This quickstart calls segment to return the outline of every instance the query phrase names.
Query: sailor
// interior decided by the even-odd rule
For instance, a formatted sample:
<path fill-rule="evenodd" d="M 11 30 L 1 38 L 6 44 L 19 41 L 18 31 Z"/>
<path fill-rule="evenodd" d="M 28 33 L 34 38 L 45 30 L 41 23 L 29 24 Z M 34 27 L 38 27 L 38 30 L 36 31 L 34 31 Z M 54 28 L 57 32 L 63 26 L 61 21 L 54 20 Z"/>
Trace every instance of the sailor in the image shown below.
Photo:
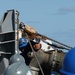
<path fill-rule="evenodd" d="M 63 74 L 61 75 L 75 75 L 75 47 L 71 49 L 66 55 L 63 62 L 62 69 L 59 71 Z"/>
<path fill-rule="evenodd" d="M 33 44 L 33 49 L 36 51 L 35 54 L 36 55 L 39 62 L 41 66 L 44 73 L 44 74 L 48 75 L 46 74 L 50 75 L 52 66 L 53 59 L 53 55 L 47 52 L 54 50 L 52 47 L 50 51 L 50 47 L 50 46 L 46 44 L 43 40 L 42 42 L 42 39 L 39 40 L 39 38 L 36 38 L 40 41 L 38 43 L 34 45 Z M 38 69 L 39 69 L 39 66 L 35 57 L 36 56 L 34 56 L 31 61 L 29 65 L 31 68 L 34 67 Z M 47 42 L 49 40 L 47 38 L 45 41 Z M 47 48 L 48 46 L 49 46 L 49 48 Z M 36 72 L 37 72 L 37 71 L 36 70 Z M 47 41 L 46 41 L 46 40 L 47 40 Z"/>
<path fill-rule="evenodd" d="M 31 60 L 30 56 L 29 58 L 28 55 L 28 54 L 32 52 L 32 50 L 27 39 L 23 37 L 24 38 L 20 38 L 19 41 L 19 50 L 21 51 L 20 55 L 21 55 L 25 58 L 25 62 L 28 66 Z M 35 44 L 32 40 L 31 43 L 32 45 Z"/>
<path fill-rule="evenodd" d="M 31 53 L 33 53 L 31 48 L 28 42 L 25 38 L 20 38 L 19 43 L 19 48 L 22 53 L 21 54 L 25 59 L 26 64 L 30 66 L 31 69 L 34 69 L 35 72 L 35 69 L 38 70 L 39 70 L 39 64 L 38 66 L 37 61 L 34 55 L 34 54 Z M 33 42 L 31 41 L 32 46 L 35 52 L 35 55 L 36 54 L 39 61 L 40 65 L 43 65 L 43 63 L 47 64 L 46 66 L 49 67 L 49 70 L 50 70 L 50 67 L 48 65 L 47 63 L 51 62 L 48 60 L 50 57 L 50 55 L 46 53 L 44 53 L 41 49 L 41 44 L 38 42 Z M 33 66 L 34 68 L 32 68 Z M 51 65 L 50 64 L 50 66 L 51 66 Z M 38 71 L 36 71 L 36 72 L 37 72 Z"/>

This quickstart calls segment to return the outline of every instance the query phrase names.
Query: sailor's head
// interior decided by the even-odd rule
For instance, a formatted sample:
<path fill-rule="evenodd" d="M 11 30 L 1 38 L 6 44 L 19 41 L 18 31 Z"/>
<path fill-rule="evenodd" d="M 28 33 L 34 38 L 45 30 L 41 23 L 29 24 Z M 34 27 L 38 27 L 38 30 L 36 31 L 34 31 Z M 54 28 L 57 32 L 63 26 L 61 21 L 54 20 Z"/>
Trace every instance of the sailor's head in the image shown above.
<path fill-rule="evenodd" d="M 23 37 L 24 38 L 20 38 L 19 41 L 19 50 L 22 52 L 24 52 L 25 46 L 26 48 L 28 44 L 28 40 L 27 39 Z"/>
<path fill-rule="evenodd" d="M 23 47 L 27 46 L 28 42 L 28 40 L 24 38 L 20 38 L 19 41 L 19 48 L 23 48 Z"/>
<path fill-rule="evenodd" d="M 40 43 L 40 37 L 38 37 L 33 40 L 34 42 L 33 46 L 34 50 L 40 50 L 42 45 Z"/>
<path fill-rule="evenodd" d="M 41 44 L 39 43 L 37 43 L 33 45 L 33 47 L 36 51 L 41 49 Z"/>
<path fill-rule="evenodd" d="M 27 40 L 24 38 L 20 38 L 19 43 L 19 48 L 23 53 L 23 50 L 27 47 L 31 48 L 30 47 L 28 40 Z M 41 49 L 41 45 L 39 39 L 34 39 L 36 40 L 30 41 L 32 45 L 33 49 L 37 50 Z"/>
<path fill-rule="evenodd" d="M 63 62 L 62 69 L 59 71 L 63 74 L 61 75 L 75 75 L 75 48 L 72 48 L 66 55 Z"/>

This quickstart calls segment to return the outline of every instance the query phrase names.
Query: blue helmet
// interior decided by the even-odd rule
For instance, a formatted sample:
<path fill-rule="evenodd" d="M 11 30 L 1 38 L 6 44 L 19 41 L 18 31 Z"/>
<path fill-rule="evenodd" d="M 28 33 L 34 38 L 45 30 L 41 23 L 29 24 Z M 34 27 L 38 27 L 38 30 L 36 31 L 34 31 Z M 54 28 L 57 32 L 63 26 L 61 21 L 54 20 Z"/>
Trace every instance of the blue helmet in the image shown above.
<path fill-rule="evenodd" d="M 27 46 L 28 42 L 28 40 L 24 38 L 20 38 L 19 43 L 19 48 L 23 48 L 23 47 Z"/>
<path fill-rule="evenodd" d="M 62 64 L 62 69 L 59 71 L 64 75 L 75 75 L 75 48 L 72 48 L 66 55 L 64 58 L 63 65 Z"/>

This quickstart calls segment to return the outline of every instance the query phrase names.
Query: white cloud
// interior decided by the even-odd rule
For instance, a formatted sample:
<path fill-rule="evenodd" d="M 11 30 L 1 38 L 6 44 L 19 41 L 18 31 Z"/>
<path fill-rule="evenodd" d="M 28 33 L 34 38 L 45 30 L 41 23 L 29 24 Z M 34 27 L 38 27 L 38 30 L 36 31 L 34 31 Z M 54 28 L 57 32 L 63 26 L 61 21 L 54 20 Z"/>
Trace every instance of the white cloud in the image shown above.
<path fill-rule="evenodd" d="M 58 10 L 58 11 L 63 12 L 75 12 L 75 7 L 66 8 L 64 7 L 59 9 Z"/>
<path fill-rule="evenodd" d="M 55 15 L 64 15 L 68 14 L 72 12 L 75 12 L 75 7 L 61 7 L 63 8 L 59 8 L 56 13 L 52 14 Z"/>

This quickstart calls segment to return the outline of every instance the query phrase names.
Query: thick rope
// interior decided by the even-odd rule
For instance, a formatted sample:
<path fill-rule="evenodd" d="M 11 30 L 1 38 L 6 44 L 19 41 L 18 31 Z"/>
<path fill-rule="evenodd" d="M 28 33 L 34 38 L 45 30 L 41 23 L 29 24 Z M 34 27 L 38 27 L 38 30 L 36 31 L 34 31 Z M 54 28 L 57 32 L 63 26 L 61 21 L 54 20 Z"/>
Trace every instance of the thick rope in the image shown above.
<path fill-rule="evenodd" d="M 27 32 L 26 35 L 28 39 L 30 46 L 36 59 L 38 64 L 41 71 L 42 75 L 44 75 L 44 73 L 40 64 L 36 54 L 35 53 L 35 52 L 32 46 L 29 38 L 28 37 Z"/>

